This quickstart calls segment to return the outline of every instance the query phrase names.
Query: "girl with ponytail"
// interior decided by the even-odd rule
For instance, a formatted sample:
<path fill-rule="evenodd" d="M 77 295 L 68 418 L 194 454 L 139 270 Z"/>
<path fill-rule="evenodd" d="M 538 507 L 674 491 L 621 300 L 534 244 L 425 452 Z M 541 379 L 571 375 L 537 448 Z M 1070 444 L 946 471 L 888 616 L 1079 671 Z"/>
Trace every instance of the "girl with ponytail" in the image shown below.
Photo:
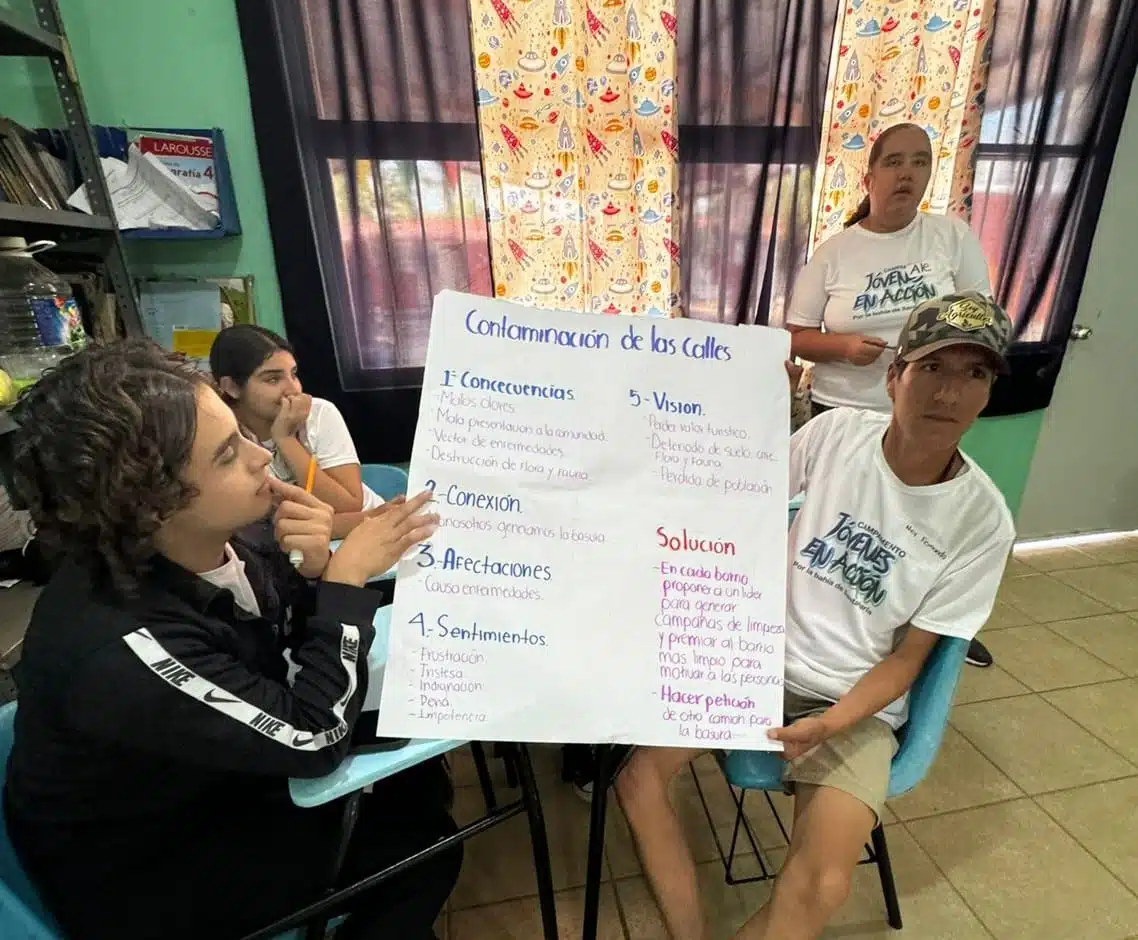
<path fill-rule="evenodd" d="M 845 229 L 820 246 L 796 282 L 785 323 L 792 336 L 792 355 L 813 362 L 812 413 L 840 406 L 863 408 L 889 413 L 891 406 L 885 387 L 889 348 L 896 348 L 899 332 L 910 310 L 923 301 L 967 289 L 991 294 L 988 265 L 978 240 L 963 220 L 919 211 L 932 174 L 933 152 L 928 133 L 913 123 L 890 126 L 872 144 L 865 179 L 866 196 L 847 222 Z"/>
<path fill-rule="evenodd" d="M 855 210 L 847 219 L 844 226 L 847 229 L 861 222 L 869 216 L 871 207 L 870 199 L 867 194 L 861 201 Z"/>

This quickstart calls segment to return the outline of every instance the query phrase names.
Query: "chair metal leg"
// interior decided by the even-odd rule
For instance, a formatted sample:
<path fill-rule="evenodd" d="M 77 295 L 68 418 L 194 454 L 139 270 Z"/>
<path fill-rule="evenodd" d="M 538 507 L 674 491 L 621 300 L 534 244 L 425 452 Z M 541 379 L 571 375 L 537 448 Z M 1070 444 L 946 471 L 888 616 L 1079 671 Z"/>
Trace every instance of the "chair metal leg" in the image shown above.
<path fill-rule="evenodd" d="M 487 811 L 492 811 L 498 807 L 484 749 L 481 742 L 471 741 L 470 748 Z"/>
<path fill-rule="evenodd" d="M 582 940 L 596 940 L 599 911 L 599 902 L 603 857 L 608 792 L 612 779 L 613 749 L 611 745 L 601 744 L 595 748 L 595 773 L 592 797 L 583 919 Z"/>
<path fill-rule="evenodd" d="M 519 774 L 523 800 L 528 817 L 544 936 L 545 940 L 558 940 L 558 931 L 548 838 L 539 793 L 528 750 L 525 744 L 519 744 L 516 751 L 516 763 Z"/>
<path fill-rule="evenodd" d="M 715 843 L 720 860 L 724 868 L 726 883 L 734 886 L 768 880 L 774 877 L 774 871 L 769 866 L 745 811 L 746 790 L 734 788 L 724 777 L 724 783 L 736 807 L 736 813 L 729 847 L 725 849 L 694 765 L 689 764 L 689 770 Z M 748 840 L 760 870 L 758 875 L 742 877 L 735 874 L 734 866 L 738 851 L 741 832 Z M 781 829 L 782 824 L 767 793 L 767 801 Z"/>
<path fill-rule="evenodd" d="M 883 893 L 887 911 L 887 919 L 891 928 L 899 930 L 902 928 L 902 917 L 883 827 L 879 824 L 872 832 L 871 836 L 874 854 L 879 873 Z"/>
<path fill-rule="evenodd" d="M 340 838 L 330 875 L 328 893 L 334 893 L 344 866 L 356 824 L 358 820 L 363 791 L 356 791 L 344 798 Z M 327 929 L 328 917 L 323 917 L 312 922 L 304 930 L 305 940 L 323 940 Z"/>
<path fill-rule="evenodd" d="M 507 786 L 511 788 L 517 788 L 519 784 L 518 774 L 514 759 L 514 755 L 511 749 L 500 744 L 495 744 L 495 755 L 503 760 L 505 770 Z"/>

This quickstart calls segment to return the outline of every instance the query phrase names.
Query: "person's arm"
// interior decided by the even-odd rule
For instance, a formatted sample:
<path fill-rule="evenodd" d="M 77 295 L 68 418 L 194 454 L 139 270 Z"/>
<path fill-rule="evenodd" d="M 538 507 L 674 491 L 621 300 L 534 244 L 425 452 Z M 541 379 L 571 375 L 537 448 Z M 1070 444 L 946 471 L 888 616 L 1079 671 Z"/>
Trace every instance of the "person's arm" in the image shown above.
<path fill-rule="evenodd" d="M 832 736 L 881 711 L 909 690 L 939 638 L 937 634 L 908 625 L 901 643 L 881 662 L 871 669 L 835 704 L 820 716 L 824 722 L 828 736 Z"/>
<path fill-rule="evenodd" d="M 103 649 L 77 676 L 70 690 L 68 720 L 79 730 L 118 745 L 174 761 L 234 772 L 284 777 L 319 777 L 332 771 L 348 753 L 351 728 L 362 708 L 368 681 L 367 654 L 375 635 L 371 624 L 381 595 L 349 584 L 325 582 L 315 589 L 314 609 L 300 627 L 292 658 L 301 667 L 292 686 L 255 672 L 199 624 L 170 621 L 143 623 Z"/>
<path fill-rule="evenodd" d="M 826 440 L 836 416 L 835 412 L 827 411 L 808 422 L 792 435 L 789 442 L 789 483 L 788 496 L 792 498 L 807 490 L 816 452 L 820 443 Z"/>
<path fill-rule="evenodd" d="M 876 360 L 885 349 L 886 343 L 879 338 L 855 333 L 834 333 L 824 332 L 819 328 L 802 327 L 788 324 L 787 328 L 791 335 L 791 355 L 816 363 L 843 361 L 858 365 L 868 364 Z"/>
<path fill-rule="evenodd" d="M 938 640 L 938 636 L 908 625 L 903 641 L 891 654 L 871 669 L 836 703 L 820 714 L 798 719 L 786 727 L 773 729 L 767 734 L 770 738 L 784 743 L 783 758 L 793 761 L 809 753 L 829 738 L 879 712 L 906 692 L 917 678 L 926 659 Z"/>
<path fill-rule="evenodd" d="M 325 468 L 321 466 L 321 455 L 317 454 L 317 467 L 314 478 L 313 495 L 330 506 L 337 513 L 354 513 L 363 509 L 363 496 L 360 466 L 358 462 Z M 303 486 L 306 480 L 311 453 L 294 434 L 275 440 L 278 451 L 288 464 L 297 482 Z"/>
<path fill-rule="evenodd" d="M 786 319 L 786 329 L 791 333 L 791 356 L 817 363 L 844 361 L 868 364 L 879 356 L 885 344 L 878 339 L 854 333 L 823 332 L 824 313 L 829 297 L 826 286 L 826 254 L 820 249 L 797 277 Z"/>
<path fill-rule="evenodd" d="M 336 513 L 333 518 L 332 531 L 332 538 L 341 540 L 349 534 L 369 515 L 369 511 L 359 511 L 346 513 Z"/>
<path fill-rule="evenodd" d="M 357 512 L 334 514 L 332 528 L 332 539 L 343 539 L 355 529 L 364 520 L 383 514 L 397 506 L 403 505 L 406 501 L 406 496 L 400 495 L 368 510 Z"/>
<path fill-rule="evenodd" d="M 835 704 L 820 715 L 801 719 L 784 728 L 771 730 L 770 738 L 784 742 L 784 756 L 792 760 L 806 753 L 831 736 L 882 710 L 910 688 L 940 636 L 971 639 L 986 622 L 992 611 L 1014 535 L 1010 520 L 1001 517 L 995 526 L 977 539 L 976 547 L 939 579 L 911 618 L 902 641 L 892 653 L 870 670 Z"/>

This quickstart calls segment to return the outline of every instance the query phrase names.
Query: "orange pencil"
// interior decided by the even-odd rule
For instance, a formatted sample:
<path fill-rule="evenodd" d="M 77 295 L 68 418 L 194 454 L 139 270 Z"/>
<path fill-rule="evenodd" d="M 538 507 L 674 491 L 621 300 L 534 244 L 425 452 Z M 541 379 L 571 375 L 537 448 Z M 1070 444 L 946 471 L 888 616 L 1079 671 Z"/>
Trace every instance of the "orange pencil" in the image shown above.
<path fill-rule="evenodd" d="M 311 494 L 313 490 L 317 462 L 315 456 L 310 456 L 304 489 L 306 493 Z M 304 555 L 300 550 L 294 549 L 289 554 L 290 563 L 295 567 L 299 567 L 304 562 Z"/>

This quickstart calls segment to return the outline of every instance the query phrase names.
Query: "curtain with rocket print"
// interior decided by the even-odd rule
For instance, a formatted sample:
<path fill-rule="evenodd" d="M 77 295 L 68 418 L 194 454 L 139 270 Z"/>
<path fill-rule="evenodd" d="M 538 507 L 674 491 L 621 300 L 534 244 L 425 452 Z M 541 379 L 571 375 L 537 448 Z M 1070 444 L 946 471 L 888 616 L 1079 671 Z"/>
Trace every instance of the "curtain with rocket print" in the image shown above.
<path fill-rule="evenodd" d="M 823 132 L 813 242 L 815 246 L 840 229 L 863 196 L 862 180 L 868 167 L 869 148 L 882 130 L 896 123 L 912 122 L 926 129 L 932 142 L 934 169 L 922 210 L 943 214 L 952 213 L 968 218 L 971 206 L 975 146 L 979 136 L 987 78 L 995 0 L 846 0 L 837 31 L 826 112 L 831 117 Z"/>
<path fill-rule="evenodd" d="M 599 313 L 668 316 L 678 314 L 679 259 L 674 210 L 678 155 L 675 97 L 676 20 L 673 0 L 471 0 L 471 33 L 495 293 L 500 297 L 539 306 Z"/>

